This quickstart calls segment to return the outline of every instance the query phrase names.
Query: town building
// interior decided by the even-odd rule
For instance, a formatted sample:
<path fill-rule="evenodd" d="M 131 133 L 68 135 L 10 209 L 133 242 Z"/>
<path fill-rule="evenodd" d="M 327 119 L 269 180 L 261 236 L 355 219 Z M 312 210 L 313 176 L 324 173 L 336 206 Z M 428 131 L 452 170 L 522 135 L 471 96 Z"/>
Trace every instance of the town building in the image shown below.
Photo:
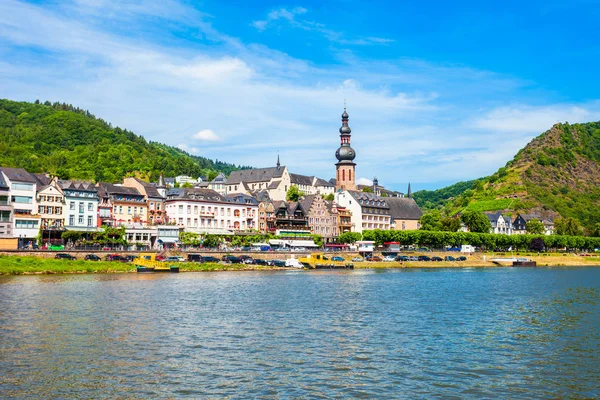
<path fill-rule="evenodd" d="M 40 188 L 37 192 L 38 213 L 41 219 L 40 234 L 42 243 L 51 243 L 55 242 L 62 243 L 62 233 L 65 229 L 65 218 L 64 214 L 65 198 L 64 193 L 58 184 L 58 180 L 56 177 L 51 180 L 49 184 Z"/>
<path fill-rule="evenodd" d="M 291 179 L 287 167 L 281 165 L 278 157 L 276 166 L 272 167 L 257 169 L 251 169 L 232 171 L 226 182 L 226 193 L 229 194 L 241 193 L 250 195 L 260 191 L 267 191 L 271 200 L 285 200 L 288 190 L 291 186 Z"/>
<path fill-rule="evenodd" d="M 126 223 L 122 225 L 125 227 L 125 238 L 129 246 L 137 250 L 145 250 L 155 248 L 158 232 L 157 227 L 152 225 L 147 225 L 139 223 Z"/>
<path fill-rule="evenodd" d="M 12 205 L 10 201 L 10 186 L 6 182 L 2 173 L 0 169 L 0 239 L 12 238 L 13 236 L 12 232 L 13 228 L 13 209 Z"/>
<path fill-rule="evenodd" d="M 20 247 L 25 246 L 36 241 L 39 231 L 41 218 L 38 213 L 36 194 L 38 182 L 34 176 L 22 168 L 8 168 L 2 167 L 1 171 L 5 183 L 9 188 L 10 198 L 10 202 L 13 208 L 13 216 L 12 235 L 19 239 L 18 244 Z"/>
<path fill-rule="evenodd" d="M 157 186 L 134 177 L 128 177 L 123 180 L 123 186 L 128 187 L 132 187 L 138 190 L 138 192 L 145 196 L 148 211 L 147 220 L 142 222 L 146 222 L 151 225 L 158 224 L 162 224 L 166 222 L 165 202 L 166 198 L 162 196 Z"/>
<path fill-rule="evenodd" d="M 171 189 L 167 192 L 166 209 L 169 222 L 183 228 L 187 231 L 198 233 L 230 234 L 236 231 L 245 231 L 255 229 L 258 224 L 258 202 L 249 203 L 232 197 L 231 200 L 210 189 L 188 188 Z"/>
<path fill-rule="evenodd" d="M 510 216 L 506 216 L 499 212 L 494 213 L 485 213 L 485 214 L 489 221 L 491 225 L 490 233 L 501 234 L 505 234 L 509 235 L 513 234 L 513 229 L 512 220 Z"/>
<path fill-rule="evenodd" d="M 517 214 L 513 222 L 513 234 L 527 234 L 526 224 L 533 219 L 539 220 L 544 226 L 545 231 L 544 234 L 549 235 L 553 234 L 555 230 L 554 223 L 553 219 L 549 218 L 545 218 L 538 214 Z"/>
<path fill-rule="evenodd" d="M 316 195 L 314 194 L 326 195 L 334 193 L 335 189 L 334 185 L 322 179 L 315 176 L 307 176 L 298 174 L 290 173 L 290 184 L 298 187 L 298 189 L 306 195 Z"/>
<path fill-rule="evenodd" d="M 207 188 L 213 190 L 222 195 L 226 195 L 227 193 L 227 188 L 226 186 L 227 178 L 223 172 L 220 172 L 216 177 L 207 184 Z M 204 185 L 199 186 L 203 188 Z"/>
<path fill-rule="evenodd" d="M 338 230 L 338 234 L 342 234 L 344 233 L 353 231 L 352 219 L 352 215 L 351 211 L 346 208 L 341 206 L 334 202 L 332 202 L 333 206 L 337 209 L 338 220 L 337 218 Z"/>
<path fill-rule="evenodd" d="M 308 217 L 300 202 L 274 201 L 273 204 L 275 216 L 274 224 L 276 229 L 275 234 L 283 236 L 306 236 L 310 235 L 310 228 L 308 224 Z"/>
<path fill-rule="evenodd" d="M 417 204 L 410 194 L 408 197 L 381 197 L 385 199 L 388 206 L 391 220 L 391 224 L 390 228 L 396 230 L 417 230 L 421 227 L 419 221 L 422 215 L 422 212 Z M 410 193 L 410 186 L 408 192 Z"/>
<path fill-rule="evenodd" d="M 338 219 L 338 212 L 337 207 L 333 206 L 333 202 L 329 202 L 325 200 L 319 195 L 309 195 L 304 197 L 299 201 L 308 218 L 308 224 L 313 234 L 321 235 L 326 243 L 332 242 L 335 237 L 339 236 Z"/>
<path fill-rule="evenodd" d="M 274 233 L 276 230 L 275 221 L 276 219 L 274 206 L 272 200 L 265 200 L 260 202 L 258 210 L 259 214 L 259 224 L 258 228 L 260 232 L 269 233 Z"/>
<path fill-rule="evenodd" d="M 58 185 L 64 194 L 64 202 L 63 213 L 65 228 L 67 230 L 72 230 L 88 232 L 94 232 L 98 230 L 98 205 L 99 201 L 97 189 L 93 183 L 84 181 L 64 180 L 58 180 Z"/>
<path fill-rule="evenodd" d="M 98 185 L 97 187 L 98 199 L 98 211 L 97 226 L 99 227 L 106 226 L 111 227 L 115 226 L 114 221 L 112 214 L 113 207 L 112 202 L 110 196 L 106 190 L 102 186 Z"/>
<path fill-rule="evenodd" d="M 335 202 L 344 207 L 352 213 L 351 220 L 354 231 L 361 233 L 365 230 L 379 229 L 384 230 L 389 230 L 392 222 L 388 202 L 389 198 L 381 197 L 377 196 L 372 193 L 345 190 L 339 191 L 335 194 Z"/>
<path fill-rule="evenodd" d="M 107 183 L 100 183 L 100 185 L 108 195 L 112 204 L 112 216 L 113 226 L 120 226 L 126 223 L 147 223 L 148 209 L 147 203 L 145 195 L 139 192 L 137 188 Z"/>

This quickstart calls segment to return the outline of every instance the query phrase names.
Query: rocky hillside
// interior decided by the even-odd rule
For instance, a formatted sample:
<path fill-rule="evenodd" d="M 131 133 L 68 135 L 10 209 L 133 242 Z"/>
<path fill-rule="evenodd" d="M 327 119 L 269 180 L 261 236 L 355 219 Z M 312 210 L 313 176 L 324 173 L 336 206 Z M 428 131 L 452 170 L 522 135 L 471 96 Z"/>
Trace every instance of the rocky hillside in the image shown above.
<path fill-rule="evenodd" d="M 160 173 L 170 176 L 185 174 L 195 177 L 202 176 L 214 176 L 221 171 L 227 173 L 240 167 L 238 166 L 191 155 L 177 148 L 154 142 L 148 142 L 142 137 L 127 130 L 116 127 L 84 110 L 62 103 L 38 103 L 18 102 L 0 99 L 0 166 L 24 168 L 31 172 L 48 172 L 64 179 L 79 179 L 114 182 L 119 181 L 125 176 L 134 175 L 147 179 L 157 179 Z"/>
<path fill-rule="evenodd" d="M 446 214 L 453 214 L 468 209 L 483 211 L 502 211 L 507 213 L 526 212 L 535 212 L 544 216 L 555 217 L 559 216 L 577 218 L 585 227 L 591 227 L 600 221 L 600 121 L 582 124 L 557 124 L 533 140 L 524 148 L 505 166 L 491 176 L 474 181 L 471 187 L 458 194 L 454 191 L 447 191 L 453 195 L 439 202 Z"/>

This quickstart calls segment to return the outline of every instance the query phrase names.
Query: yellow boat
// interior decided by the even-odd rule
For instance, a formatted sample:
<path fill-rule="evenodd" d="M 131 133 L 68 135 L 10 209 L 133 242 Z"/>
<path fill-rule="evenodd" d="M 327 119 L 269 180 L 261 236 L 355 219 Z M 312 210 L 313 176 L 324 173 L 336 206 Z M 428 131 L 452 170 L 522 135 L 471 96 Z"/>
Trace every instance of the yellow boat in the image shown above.
<path fill-rule="evenodd" d="M 163 262 L 156 259 L 156 253 L 140 253 L 139 257 L 135 261 L 137 272 L 140 273 L 166 272 L 177 273 L 179 272 L 179 267 L 175 266 L 168 266 Z"/>
<path fill-rule="evenodd" d="M 299 257 L 298 261 L 308 268 L 321 269 L 353 269 L 354 265 L 350 263 L 343 261 L 334 261 L 329 258 L 322 253 L 312 253 L 308 256 L 303 257 Z"/>

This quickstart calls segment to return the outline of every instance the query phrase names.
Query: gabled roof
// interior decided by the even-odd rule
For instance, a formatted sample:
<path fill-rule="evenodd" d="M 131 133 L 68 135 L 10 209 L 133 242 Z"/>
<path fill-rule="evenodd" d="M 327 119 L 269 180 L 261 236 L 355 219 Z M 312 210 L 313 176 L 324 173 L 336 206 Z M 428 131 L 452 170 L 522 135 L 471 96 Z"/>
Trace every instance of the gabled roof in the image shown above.
<path fill-rule="evenodd" d="M 279 181 L 273 181 L 273 182 L 269 184 L 268 189 L 276 189 L 280 186 L 281 182 L 281 180 L 277 180 Z"/>
<path fill-rule="evenodd" d="M 315 186 L 324 187 L 335 187 L 335 184 L 333 184 L 329 182 L 324 180 L 325 179 L 319 178 L 317 177 L 316 179 Z"/>
<path fill-rule="evenodd" d="M 390 198 L 378 196 L 372 193 L 355 191 L 348 191 L 353 198 L 363 207 L 376 208 L 389 210 L 388 201 Z"/>
<path fill-rule="evenodd" d="M 35 184 L 37 183 L 36 177 L 22 168 L 12 168 L 2 167 L 1 170 L 5 175 L 11 182 L 23 182 Z"/>
<path fill-rule="evenodd" d="M 269 201 L 271 200 L 269 194 L 267 190 L 258 190 L 251 192 L 251 194 L 257 201 L 261 202 L 265 201 Z"/>
<path fill-rule="evenodd" d="M 51 178 L 45 174 L 39 173 L 35 173 L 31 175 L 33 175 L 37 182 L 39 186 L 45 186 L 49 185 L 52 180 L 52 178 Z"/>
<path fill-rule="evenodd" d="M 96 186 L 91 182 L 86 181 L 64 180 L 58 180 L 58 185 L 64 190 L 75 190 L 93 192 L 97 192 Z"/>
<path fill-rule="evenodd" d="M 417 220 L 421 218 L 422 212 L 417 204 L 413 198 L 406 198 L 392 197 L 386 199 L 392 219 L 404 219 Z"/>
<path fill-rule="evenodd" d="M 290 178 L 291 184 L 302 185 L 308 186 L 312 186 L 313 181 L 314 177 L 297 174 L 290 173 Z"/>
<path fill-rule="evenodd" d="M 227 179 L 224 173 L 222 172 L 221 172 L 209 183 L 225 183 Z"/>
<path fill-rule="evenodd" d="M 486 216 L 491 223 L 496 223 L 501 216 L 502 218 L 502 216 L 501 212 L 497 212 L 495 213 L 485 213 Z"/>
<path fill-rule="evenodd" d="M 170 200 L 182 199 L 185 200 L 201 200 L 219 202 L 227 202 L 226 198 L 215 191 L 210 189 L 194 188 L 174 188 L 168 190 L 167 195 L 167 199 Z"/>
<path fill-rule="evenodd" d="M 308 212 L 312 206 L 313 203 L 316 199 L 316 195 L 307 195 L 300 199 L 300 203 L 305 213 L 309 213 Z"/>
<path fill-rule="evenodd" d="M 230 194 L 226 196 L 227 200 L 230 202 L 239 204 L 243 204 L 258 205 L 258 201 L 253 197 L 245 194 L 239 193 L 235 193 L 237 194 Z"/>
<path fill-rule="evenodd" d="M 210 182 L 204 181 L 200 182 L 195 185 L 195 187 L 200 188 L 208 188 Z"/>
<path fill-rule="evenodd" d="M 102 182 L 98 184 L 104 188 L 104 189 L 109 195 L 118 194 L 134 196 L 145 196 L 139 192 L 136 188 L 123 186 L 119 186 L 114 184 Z"/>
<path fill-rule="evenodd" d="M 2 173 L 0 173 L 0 189 L 9 189 L 8 185 L 7 184 L 4 179 L 4 177 Z"/>
<path fill-rule="evenodd" d="M 281 178 L 286 167 L 282 166 L 280 167 L 273 167 L 257 169 L 253 169 L 232 171 L 229 177 L 226 182 L 226 184 L 238 184 L 242 182 L 266 182 L 270 181 L 275 178 Z"/>
<path fill-rule="evenodd" d="M 133 177 L 134 180 L 143 186 L 146 193 L 147 197 L 152 198 L 162 198 L 155 185 L 155 184 L 147 182 L 136 177 Z"/>

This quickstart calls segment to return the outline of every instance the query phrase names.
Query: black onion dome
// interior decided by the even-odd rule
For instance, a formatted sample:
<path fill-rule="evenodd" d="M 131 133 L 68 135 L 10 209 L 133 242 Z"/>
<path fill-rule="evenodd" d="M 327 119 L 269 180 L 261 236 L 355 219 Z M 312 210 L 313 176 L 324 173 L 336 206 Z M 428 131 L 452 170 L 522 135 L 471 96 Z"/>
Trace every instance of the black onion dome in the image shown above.
<path fill-rule="evenodd" d="M 356 156 L 356 154 L 354 150 L 349 146 L 342 146 L 336 151 L 335 155 L 339 162 L 340 161 L 353 161 Z"/>
<path fill-rule="evenodd" d="M 342 119 L 348 119 L 349 117 L 349 116 L 345 109 L 344 110 L 344 111 L 342 115 Z"/>
<path fill-rule="evenodd" d="M 342 134 L 350 134 L 351 132 L 351 128 L 347 125 L 342 125 L 344 126 L 340 127 L 339 132 Z"/>

